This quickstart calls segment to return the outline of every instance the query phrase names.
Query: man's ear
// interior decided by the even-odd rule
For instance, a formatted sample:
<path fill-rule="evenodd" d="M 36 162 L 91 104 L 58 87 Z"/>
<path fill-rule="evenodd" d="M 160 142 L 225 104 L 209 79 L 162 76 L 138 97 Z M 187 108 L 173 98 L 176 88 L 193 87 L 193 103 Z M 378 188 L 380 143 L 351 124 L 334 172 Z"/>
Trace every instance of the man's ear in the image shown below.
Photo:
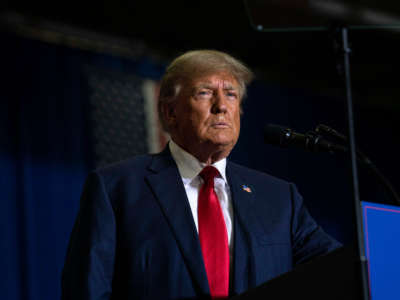
<path fill-rule="evenodd" d="M 174 103 L 170 102 L 164 102 L 162 106 L 162 110 L 164 115 L 164 119 L 166 122 L 169 128 L 173 127 L 176 122 L 176 114 L 175 107 Z"/>

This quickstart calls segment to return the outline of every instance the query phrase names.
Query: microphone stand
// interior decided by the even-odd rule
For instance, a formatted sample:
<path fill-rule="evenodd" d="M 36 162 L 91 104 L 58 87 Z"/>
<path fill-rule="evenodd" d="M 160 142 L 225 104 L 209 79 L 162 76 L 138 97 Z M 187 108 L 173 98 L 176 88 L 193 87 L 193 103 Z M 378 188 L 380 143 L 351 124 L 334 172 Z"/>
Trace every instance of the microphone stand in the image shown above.
<path fill-rule="evenodd" d="M 370 299 L 368 279 L 367 276 L 368 273 L 367 260 L 365 253 L 364 240 L 364 233 L 362 219 L 362 211 L 359 190 L 359 184 L 357 166 L 357 153 L 355 140 L 353 104 L 351 83 L 350 62 L 350 56 L 351 50 L 349 46 L 348 35 L 348 28 L 345 26 L 336 26 L 334 29 L 335 37 L 334 41 L 338 54 L 342 56 L 337 65 L 338 70 L 344 70 L 344 78 L 346 99 L 348 130 L 348 143 L 351 166 L 352 182 L 352 186 L 356 224 L 357 242 L 357 254 L 358 262 L 360 266 L 359 273 L 361 281 L 361 287 L 363 299 Z"/>

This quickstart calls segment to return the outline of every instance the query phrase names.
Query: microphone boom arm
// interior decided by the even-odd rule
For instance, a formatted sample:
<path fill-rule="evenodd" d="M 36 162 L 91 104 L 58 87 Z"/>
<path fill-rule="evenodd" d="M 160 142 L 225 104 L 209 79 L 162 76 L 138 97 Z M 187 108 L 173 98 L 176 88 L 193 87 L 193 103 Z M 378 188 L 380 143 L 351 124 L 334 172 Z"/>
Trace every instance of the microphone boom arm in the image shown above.
<path fill-rule="evenodd" d="M 357 156 L 357 161 L 359 162 L 372 172 L 373 174 L 384 187 L 388 190 L 394 201 L 398 205 L 400 205 L 400 198 L 392 184 L 390 182 L 376 166 L 357 146 L 356 152 Z M 324 124 L 321 124 L 317 126 L 315 131 L 318 133 L 324 132 L 325 133 L 341 140 L 344 142 L 347 142 L 347 137 L 334 129 Z M 347 147 L 346 150 L 347 152 Z"/>

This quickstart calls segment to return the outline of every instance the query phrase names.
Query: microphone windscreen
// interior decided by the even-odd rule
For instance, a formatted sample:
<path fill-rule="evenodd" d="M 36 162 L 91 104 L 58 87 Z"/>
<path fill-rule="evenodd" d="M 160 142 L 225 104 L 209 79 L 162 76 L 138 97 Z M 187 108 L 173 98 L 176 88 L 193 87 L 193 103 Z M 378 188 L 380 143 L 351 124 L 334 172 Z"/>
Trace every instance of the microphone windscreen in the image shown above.
<path fill-rule="evenodd" d="M 264 129 L 264 139 L 266 143 L 274 145 L 282 146 L 282 142 L 285 136 L 287 129 L 285 127 L 273 124 L 267 124 Z"/>

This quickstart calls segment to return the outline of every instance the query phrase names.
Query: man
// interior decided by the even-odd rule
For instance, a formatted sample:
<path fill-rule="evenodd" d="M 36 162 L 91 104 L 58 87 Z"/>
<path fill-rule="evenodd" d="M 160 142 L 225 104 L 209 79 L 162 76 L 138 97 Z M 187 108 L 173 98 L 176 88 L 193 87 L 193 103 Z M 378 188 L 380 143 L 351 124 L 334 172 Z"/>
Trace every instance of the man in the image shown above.
<path fill-rule="evenodd" d="M 138 157 L 95 171 L 88 177 L 82 197 L 80 211 L 72 233 L 62 278 L 62 300 L 97 299 L 169 299 L 222 298 L 241 293 L 289 270 L 296 264 L 335 249 L 339 244 L 323 232 L 309 215 L 294 185 L 268 175 L 234 164 L 226 159 L 239 138 L 241 102 L 246 92 L 246 86 L 252 78 L 252 73 L 241 62 L 222 52 L 204 50 L 189 52 L 175 59 L 168 68 L 162 80 L 159 101 L 159 115 L 164 128 L 170 133 L 171 140 L 163 153 Z"/>

